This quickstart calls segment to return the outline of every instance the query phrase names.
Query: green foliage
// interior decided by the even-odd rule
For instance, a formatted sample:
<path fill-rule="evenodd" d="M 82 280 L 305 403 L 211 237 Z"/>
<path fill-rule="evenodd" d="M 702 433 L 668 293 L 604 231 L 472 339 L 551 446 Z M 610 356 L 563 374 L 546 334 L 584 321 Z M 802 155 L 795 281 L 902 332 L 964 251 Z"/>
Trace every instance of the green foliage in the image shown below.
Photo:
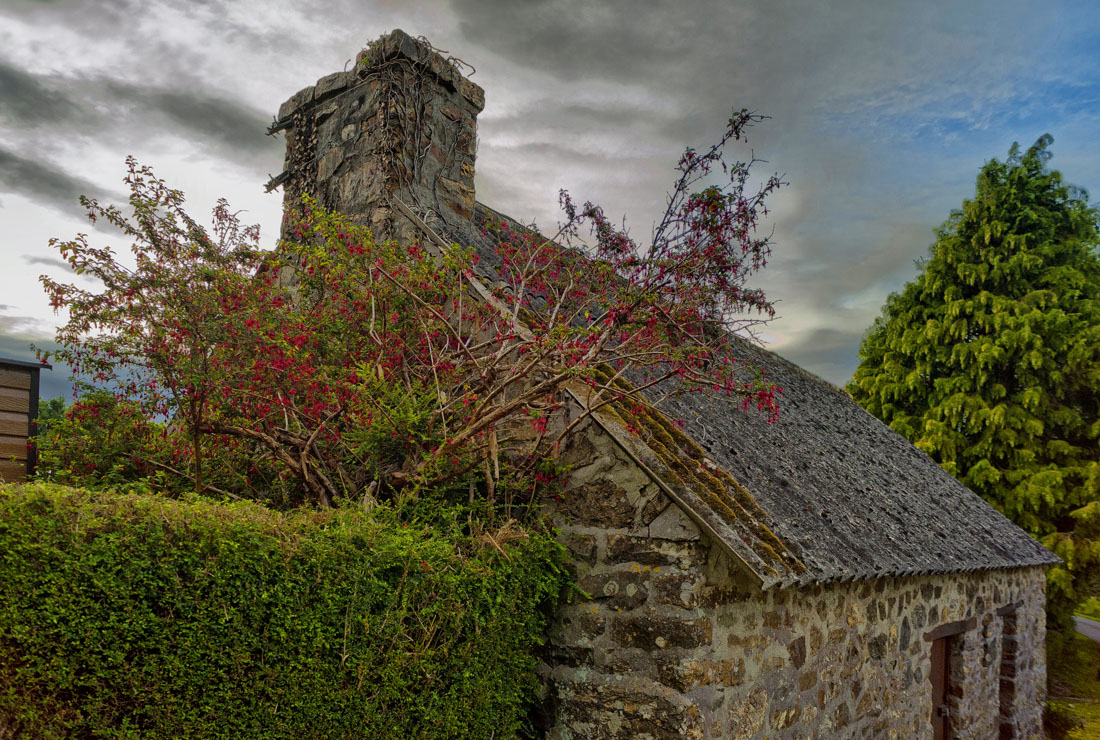
<path fill-rule="evenodd" d="M 1084 727 L 1084 722 L 1075 711 L 1073 703 L 1057 700 L 1051 700 L 1046 705 L 1044 709 L 1043 723 L 1046 736 L 1052 740 L 1069 740 L 1071 734 Z"/>
<path fill-rule="evenodd" d="M 41 436 L 46 434 L 54 422 L 64 418 L 66 411 L 66 406 L 65 399 L 59 396 L 40 402 L 38 416 L 36 420 L 38 433 Z"/>
<path fill-rule="evenodd" d="M 143 738 L 491 738 L 515 737 L 537 685 L 530 649 L 541 641 L 549 608 L 564 583 L 562 550 L 547 535 L 495 534 L 496 546 L 483 547 L 455 527 L 449 533 L 400 524 L 386 507 L 369 514 L 350 510 L 281 514 L 253 504 L 219 504 L 199 497 L 182 503 L 159 496 L 98 493 L 45 484 L 0 487 L 0 695 L 0 724 L 17 736 Z"/>
<path fill-rule="evenodd" d="M 52 400 L 61 402 L 61 411 L 53 404 L 41 415 L 37 444 L 39 452 L 38 478 L 68 484 L 74 484 L 94 488 L 108 488 L 136 482 L 155 475 L 154 459 L 168 459 L 163 426 L 150 421 L 136 404 L 118 400 L 111 393 L 92 391 L 65 409 L 61 398 Z"/>
<path fill-rule="evenodd" d="M 36 442 L 40 457 L 35 479 L 96 490 L 117 490 L 181 494 L 191 489 L 190 479 L 182 471 L 187 469 L 191 442 L 177 425 L 165 425 L 152 420 L 140 405 L 100 389 L 85 388 L 85 394 L 66 408 L 60 398 L 52 399 L 48 415 L 40 414 Z M 217 499 L 258 500 L 277 509 L 291 508 L 303 502 L 298 487 L 280 477 L 278 468 L 271 459 L 257 456 L 252 448 L 235 440 L 211 439 L 200 440 L 210 462 L 204 494 Z"/>
<path fill-rule="evenodd" d="M 1077 607 L 1076 614 L 1079 616 L 1085 617 L 1096 621 L 1100 621 L 1100 598 L 1094 597 L 1088 597 Z"/>
<path fill-rule="evenodd" d="M 1100 559 L 1100 547 L 1084 533 L 1100 520 L 1100 404 L 1100 266 L 1097 210 L 1088 205 L 1087 194 L 1063 183 L 1060 173 L 1045 168 L 1051 136 L 1044 136 L 1023 154 L 1015 144 L 1006 162 L 991 160 L 979 173 L 976 194 L 940 228 L 920 276 L 891 297 L 860 347 L 860 364 L 848 389 L 856 400 L 1061 556 L 1069 568 L 1051 571 L 1052 613 L 1064 623 L 1069 604 L 1078 598 L 1072 577 Z"/>

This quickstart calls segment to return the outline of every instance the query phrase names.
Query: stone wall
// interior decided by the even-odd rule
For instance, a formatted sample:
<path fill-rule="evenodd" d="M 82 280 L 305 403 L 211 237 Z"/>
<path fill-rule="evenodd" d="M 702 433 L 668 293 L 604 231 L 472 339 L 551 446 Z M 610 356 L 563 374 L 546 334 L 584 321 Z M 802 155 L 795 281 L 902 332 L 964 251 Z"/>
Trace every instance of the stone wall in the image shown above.
<path fill-rule="evenodd" d="M 702 540 L 698 529 L 608 437 L 592 424 L 563 458 L 574 466 L 569 489 L 554 506 L 563 540 L 577 561 L 579 585 L 591 598 L 575 598 L 561 613 L 543 664 L 550 738 L 931 738 L 930 630 L 959 622 L 951 641 L 953 689 L 950 704 L 954 738 L 1039 738 L 1045 683 L 1044 572 L 1036 569 L 882 579 L 762 591 L 738 572 L 721 549 Z"/>

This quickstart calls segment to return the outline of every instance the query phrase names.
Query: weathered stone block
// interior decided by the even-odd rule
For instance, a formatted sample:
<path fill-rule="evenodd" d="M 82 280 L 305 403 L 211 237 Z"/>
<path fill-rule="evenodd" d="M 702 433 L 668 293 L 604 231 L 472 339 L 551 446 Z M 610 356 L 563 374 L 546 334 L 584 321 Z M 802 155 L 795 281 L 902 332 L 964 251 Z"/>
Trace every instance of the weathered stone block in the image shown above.
<path fill-rule="evenodd" d="M 609 479 L 603 478 L 566 490 L 563 494 L 563 500 L 557 506 L 559 512 L 578 524 L 614 529 L 632 527 L 634 522 L 635 507 L 628 498 L 626 491 Z"/>
<path fill-rule="evenodd" d="M 581 579 L 578 586 L 594 600 L 600 601 L 610 608 L 624 611 L 636 608 L 645 602 L 649 593 L 648 582 L 648 575 L 640 572 L 619 571 L 607 573 L 591 574 Z"/>
<path fill-rule="evenodd" d="M 464 98 L 468 101 L 473 108 L 475 114 L 483 109 L 485 104 L 484 90 L 478 85 L 463 77 L 459 79 L 459 91 Z"/>
<path fill-rule="evenodd" d="M 821 630 L 816 626 L 812 626 L 810 632 L 810 650 L 815 653 L 821 649 L 823 645 L 824 636 Z"/>
<path fill-rule="evenodd" d="M 798 685 L 800 691 L 808 691 L 816 685 L 818 680 L 818 675 L 816 670 L 808 670 L 799 676 Z"/>
<path fill-rule="evenodd" d="M 745 698 L 733 701 L 730 706 L 728 724 L 728 738 L 753 738 L 762 728 L 765 721 L 768 702 L 767 691 L 762 687 L 754 690 Z"/>
<path fill-rule="evenodd" d="M 780 656 L 774 656 L 768 658 L 763 661 L 761 669 L 763 673 L 775 673 L 784 669 L 787 664 L 787 660 Z"/>
<path fill-rule="evenodd" d="M 710 644 L 712 637 L 712 626 L 710 620 L 705 618 L 682 620 L 651 615 L 631 616 L 622 615 L 614 618 L 612 626 L 612 637 L 616 643 L 624 647 L 634 647 L 652 650 L 658 650 L 672 648 L 695 648 Z"/>
<path fill-rule="evenodd" d="M 727 639 L 727 646 L 733 648 L 741 648 L 749 650 L 761 650 L 771 643 L 770 639 L 758 634 L 730 634 Z"/>
<path fill-rule="evenodd" d="M 880 634 L 870 639 L 867 644 L 869 654 L 872 659 L 877 660 L 883 659 L 886 654 L 887 646 L 887 636 Z"/>
<path fill-rule="evenodd" d="M 538 652 L 538 656 L 546 663 L 551 666 L 566 666 L 575 668 L 594 665 L 594 650 L 590 647 L 565 646 L 552 643 L 548 643 Z"/>
<path fill-rule="evenodd" d="M 847 704 L 842 702 L 836 709 L 833 716 L 833 727 L 837 729 L 841 729 L 848 726 L 851 720 L 851 713 Z"/>
<path fill-rule="evenodd" d="M 337 72 L 321 78 L 317 83 L 315 87 L 314 98 L 319 99 L 330 94 L 336 93 L 347 87 L 350 81 L 354 79 L 353 74 L 342 72 Z"/>
<path fill-rule="evenodd" d="M 687 701 L 676 702 L 665 696 L 653 695 L 637 688 L 586 684 L 581 683 L 562 688 L 559 692 L 559 720 L 565 725 L 571 737 L 595 740 L 634 740 L 638 738 L 648 738 L 652 740 L 702 739 L 704 725 L 699 709 Z"/>
<path fill-rule="evenodd" d="M 653 510 L 658 513 L 653 514 L 648 522 L 642 521 L 643 525 L 648 523 L 647 535 L 652 538 L 676 541 L 697 541 L 700 537 L 699 529 L 677 506 L 671 505 L 671 501 L 662 494 L 654 498 L 652 505 Z"/>
<path fill-rule="evenodd" d="M 898 642 L 899 652 L 903 653 L 908 649 L 911 637 L 911 629 L 910 629 L 908 617 L 904 617 L 902 621 L 899 633 Z"/>
<path fill-rule="evenodd" d="M 467 182 L 463 182 L 442 176 L 437 179 L 441 187 L 469 207 L 472 207 L 474 199 L 474 188 Z"/>
<path fill-rule="evenodd" d="M 344 160 L 344 151 L 340 148 L 331 148 L 321 158 L 318 164 L 317 174 L 319 179 L 328 179 L 334 174 L 339 166 Z"/>
<path fill-rule="evenodd" d="M 579 563 L 590 565 L 595 562 L 597 548 L 597 544 L 594 536 L 587 534 L 562 534 L 558 539 L 565 547 L 573 559 Z"/>
<path fill-rule="evenodd" d="M 675 573 L 667 575 L 661 575 L 653 578 L 652 587 L 656 603 L 671 605 L 689 609 L 694 609 L 699 605 L 699 600 L 696 588 L 697 574 L 691 574 Z"/>
<path fill-rule="evenodd" d="M 472 202 L 468 204 L 462 201 L 447 197 L 440 197 L 439 204 L 449 210 L 456 216 L 461 219 L 469 220 L 472 216 Z"/>
<path fill-rule="evenodd" d="M 285 118 L 294 113 L 312 101 L 314 94 L 314 86 L 309 86 L 296 93 L 280 106 L 278 114 L 279 119 Z"/>
<path fill-rule="evenodd" d="M 788 651 L 790 658 L 791 664 L 794 668 L 799 669 L 804 665 L 806 657 L 806 642 L 804 636 L 800 636 L 788 645 Z"/>
<path fill-rule="evenodd" d="M 637 674 L 647 676 L 655 674 L 652 658 L 648 652 L 635 649 L 624 649 L 604 648 L 599 651 L 596 657 L 596 665 L 601 672 L 608 675 L 623 676 L 630 674 Z"/>
<path fill-rule="evenodd" d="M 731 687 L 741 685 L 745 678 L 745 661 L 740 658 L 728 660 L 703 660 L 670 658 L 658 660 L 658 674 L 662 683 L 683 692 L 689 691 L 699 686 L 707 685 Z"/>
<path fill-rule="evenodd" d="M 464 121 L 468 123 L 471 122 L 464 112 L 460 108 L 450 104 L 442 104 L 437 108 L 440 114 L 452 121 Z"/>
<path fill-rule="evenodd" d="M 576 605 L 565 610 L 555 625 L 551 629 L 550 636 L 555 644 L 567 646 L 578 646 L 587 647 L 602 634 L 606 626 L 607 619 L 595 605 Z"/>
<path fill-rule="evenodd" d="M 647 565 L 688 565 L 701 562 L 701 547 L 694 543 L 683 543 L 652 540 L 648 538 L 624 535 L 608 535 L 607 560 L 612 563 L 627 563 L 631 562 Z"/>
<path fill-rule="evenodd" d="M 771 719 L 771 725 L 773 730 L 783 730 L 795 724 L 801 714 L 801 710 L 798 706 L 792 708 L 775 710 L 772 714 Z"/>
<path fill-rule="evenodd" d="M 863 694 L 856 707 L 856 716 L 861 718 L 876 717 L 881 711 L 881 707 L 874 701 L 874 697 L 871 691 L 867 690 Z"/>

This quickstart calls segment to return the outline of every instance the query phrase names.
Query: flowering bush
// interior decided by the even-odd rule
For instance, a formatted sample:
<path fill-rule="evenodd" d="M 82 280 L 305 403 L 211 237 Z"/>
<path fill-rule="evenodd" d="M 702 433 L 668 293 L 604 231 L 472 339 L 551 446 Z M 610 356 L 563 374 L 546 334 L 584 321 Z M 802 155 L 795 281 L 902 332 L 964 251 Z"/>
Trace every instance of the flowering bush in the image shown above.
<path fill-rule="evenodd" d="M 156 472 L 155 461 L 166 456 L 162 443 L 164 429 L 149 419 L 136 404 L 118 399 L 110 393 L 93 391 L 84 395 L 48 424 L 48 428 L 40 431 L 37 441 L 39 453 L 38 477 L 61 483 L 81 482 L 104 487 L 116 486 L 153 476 Z"/>
<path fill-rule="evenodd" d="M 106 219 L 134 240 L 135 269 L 124 267 L 110 250 L 92 248 L 84 236 L 56 245 L 75 270 L 97 277 L 104 289 L 96 292 L 42 278 L 54 306 L 69 310 L 70 322 L 57 332 L 61 359 L 151 417 L 171 418 L 167 439 L 177 472 L 197 491 L 261 497 L 275 475 L 321 507 L 345 500 L 452 498 L 515 516 L 563 471 L 553 462 L 566 438 L 590 413 L 610 404 L 629 420 L 673 394 L 702 393 L 776 416 L 778 389 L 738 358 L 731 332 L 745 333 L 774 313 L 771 304 L 745 281 L 766 263 L 770 240 L 755 233 L 766 196 L 783 184 L 775 175 L 750 192 L 748 163 L 725 164 L 722 149 L 760 118 L 743 111 L 730 120 L 725 136 L 707 152 L 686 151 L 666 211 L 647 246 L 637 243 L 591 202 L 579 207 L 562 192 L 565 221 L 552 240 L 506 222 L 491 226 L 498 247 L 496 277 L 487 285 L 475 275 L 478 255 L 460 246 L 379 242 L 370 232 L 308 202 L 291 240 L 270 254 L 259 251 L 257 228 L 244 227 L 223 201 L 215 208 L 213 231 L 203 229 L 183 211 L 183 196 L 129 159 L 132 216 L 85 200 L 91 219 Z"/>

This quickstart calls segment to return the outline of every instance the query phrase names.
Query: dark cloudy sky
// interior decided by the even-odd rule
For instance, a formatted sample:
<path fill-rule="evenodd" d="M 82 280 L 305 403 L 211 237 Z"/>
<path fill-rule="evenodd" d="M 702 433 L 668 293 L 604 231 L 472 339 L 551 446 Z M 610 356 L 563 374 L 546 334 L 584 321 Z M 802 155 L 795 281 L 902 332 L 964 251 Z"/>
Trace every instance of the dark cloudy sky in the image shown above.
<path fill-rule="evenodd" d="M 263 132 L 282 100 L 321 76 L 342 69 L 366 42 L 398 26 L 473 65 L 488 102 L 479 120 L 478 199 L 517 218 L 553 225 L 559 187 L 625 216 L 638 238 L 649 232 L 682 147 L 704 145 L 719 134 L 731 108 L 748 107 L 773 117 L 751 134 L 750 145 L 792 184 L 773 200 L 774 258 L 758 282 L 778 302 L 780 317 L 765 334 L 771 348 L 840 385 L 854 370 L 859 340 L 889 293 L 912 277 L 939 224 L 973 192 L 975 175 L 983 162 L 1049 132 L 1055 137 L 1053 165 L 1072 183 L 1100 192 L 1100 16 L 1094 2 L 779 0 L 675 2 L 551 0 L 334 0 L 2 0 L 0 15 L 0 356 L 28 357 L 27 342 L 48 339 L 56 322 L 36 282 L 39 273 L 65 274 L 47 240 L 87 230 L 76 196 L 119 197 L 126 154 L 133 154 L 188 194 L 193 214 L 203 214 L 220 195 L 262 226 L 270 245 L 278 223 L 281 196 L 262 191 L 268 176 L 281 170 L 283 142 Z M 110 233 L 94 232 L 93 239 L 125 249 Z M 45 394 L 60 392 L 65 378 L 54 377 Z"/>

